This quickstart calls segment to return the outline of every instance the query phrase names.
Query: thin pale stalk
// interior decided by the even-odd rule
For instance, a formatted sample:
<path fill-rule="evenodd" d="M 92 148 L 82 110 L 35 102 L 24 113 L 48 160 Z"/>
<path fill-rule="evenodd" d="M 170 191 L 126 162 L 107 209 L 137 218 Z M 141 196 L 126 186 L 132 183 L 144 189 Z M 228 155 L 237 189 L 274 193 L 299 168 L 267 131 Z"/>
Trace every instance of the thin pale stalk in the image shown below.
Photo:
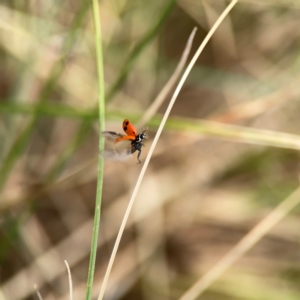
<path fill-rule="evenodd" d="M 37 285 L 34 285 L 34 288 L 37 296 L 39 300 L 43 300 L 43 299 L 38 289 Z"/>
<path fill-rule="evenodd" d="M 187 43 L 180 60 L 174 72 L 168 81 L 160 92 L 148 108 L 142 117 L 137 124 L 138 129 L 139 128 L 143 126 L 154 116 L 158 109 L 166 98 L 178 79 L 185 65 L 189 55 L 192 45 L 193 40 L 197 30 L 196 26 L 190 35 L 190 36 Z"/>
<path fill-rule="evenodd" d="M 185 81 L 196 61 L 199 57 L 204 48 L 212 36 L 223 20 L 237 2 L 237 0 L 233 0 L 227 7 L 218 19 L 205 38 L 196 52 L 184 73 L 174 93 L 166 111 L 156 134 L 145 161 L 130 200 L 121 224 L 115 243 L 109 262 L 104 278 L 103 282 L 98 299 L 98 300 L 102 300 L 106 287 L 111 270 L 119 245 L 129 214 L 131 210 L 138 191 L 152 155 L 162 131 L 165 124 L 172 108 L 179 93 Z"/>
<path fill-rule="evenodd" d="M 91 248 L 89 267 L 86 291 L 86 300 L 90 300 L 92 296 L 92 291 L 94 276 L 97 249 L 99 228 L 100 222 L 100 216 L 102 195 L 103 181 L 103 169 L 104 161 L 103 156 L 99 156 L 98 161 L 98 170 L 97 189 L 95 206 L 94 221 Z M 99 133 L 104 131 L 105 121 L 105 105 L 104 84 L 103 61 L 101 38 L 101 33 L 100 12 L 98 0 L 92 0 L 92 6 L 94 22 L 95 32 L 96 57 L 97 59 L 98 84 L 98 88 L 99 110 Z M 102 152 L 104 149 L 104 141 L 103 136 L 99 134 L 99 152 Z"/>
<path fill-rule="evenodd" d="M 64 262 L 66 266 L 68 274 L 69 286 L 69 292 L 70 300 L 73 300 L 73 291 L 72 278 L 70 268 L 68 263 L 65 259 Z"/>

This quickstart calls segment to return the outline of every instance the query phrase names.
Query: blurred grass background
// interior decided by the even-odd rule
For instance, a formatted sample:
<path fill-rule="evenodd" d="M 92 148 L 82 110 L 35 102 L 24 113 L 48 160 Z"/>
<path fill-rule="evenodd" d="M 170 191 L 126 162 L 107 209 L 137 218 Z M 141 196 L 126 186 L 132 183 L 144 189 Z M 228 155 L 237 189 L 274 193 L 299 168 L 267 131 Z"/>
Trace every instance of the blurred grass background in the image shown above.
<path fill-rule="evenodd" d="M 277 204 L 298 187 L 300 138 L 299 133 L 299 29 L 300 6 L 298 1 L 269 0 L 263 2 L 249 0 L 239 2 L 212 38 L 190 75 L 172 111 L 171 116 L 151 161 L 124 235 L 110 279 L 106 299 L 176 299 L 207 271 Z M 2 1 L 0 8 L 1 51 L 0 78 L 0 135 L 0 189 L 0 265 L 1 299 L 35 299 L 33 284 L 37 284 L 44 299 L 68 299 L 68 280 L 63 259 L 68 261 L 72 271 L 75 299 L 84 299 L 91 236 L 96 186 L 98 147 L 96 62 L 90 1 Z M 123 119 L 128 118 L 136 122 L 144 113 L 171 75 L 179 60 L 188 37 L 194 26 L 198 27 L 192 54 L 228 2 L 222 0 L 114 1 L 100 1 L 102 24 L 107 107 L 106 129 L 120 132 Z M 200 299 L 300 299 L 299 209 L 296 209 L 206 291 Z M 140 169 L 135 156 L 127 162 L 105 162 L 103 203 L 95 281 L 94 296 L 98 294 L 110 253 L 127 203 Z M 150 137 L 154 136 L 160 115 L 167 108 L 164 102 L 155 118 L 148 123 Z M 150 138 L 141 156 L 143 161 L 150 146 Z"/>

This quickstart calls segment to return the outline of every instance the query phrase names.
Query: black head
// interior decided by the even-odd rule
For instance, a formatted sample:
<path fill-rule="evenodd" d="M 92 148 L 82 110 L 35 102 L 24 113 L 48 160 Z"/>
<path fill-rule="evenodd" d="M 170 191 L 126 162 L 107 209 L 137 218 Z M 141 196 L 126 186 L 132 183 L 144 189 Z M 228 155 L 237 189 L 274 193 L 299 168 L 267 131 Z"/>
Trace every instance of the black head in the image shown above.
<path fill-rule="evenodd" d="M 142 139 L 142 140 L 147 138 L 147 136 L 145 132 L 141 132 L 143 133 L 139 134 L 141 139 Z"/>
<path fill-rule="evenodd" d="M 148 139 L 147 138 L 146 130 L 143 130 L 142 133 L 141 133 L 136 136 L 135 142 L 141 143 L 141 141 L 142 143 L 144 139 Z"/>

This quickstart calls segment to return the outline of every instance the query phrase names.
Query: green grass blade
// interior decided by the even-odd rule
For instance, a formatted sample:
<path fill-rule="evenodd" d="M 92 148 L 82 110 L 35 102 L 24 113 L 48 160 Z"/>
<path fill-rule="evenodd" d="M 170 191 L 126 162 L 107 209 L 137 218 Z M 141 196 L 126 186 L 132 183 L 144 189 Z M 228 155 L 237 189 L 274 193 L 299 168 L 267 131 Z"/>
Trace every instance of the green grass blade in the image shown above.
<path fill-rule="evenodd" d="M 104 83 L 103 64 L 103 60 L 101 38 L 101 28 L 99 6 L 98 0 L 92 0 L 92 5 L 94 21 L 95 33 L 96 56 L 97 60 L 98 84 L 99 96 L 98 94 L 99 108 L 99 152 L 101 153 L 104 149 L 104 139 L 101 133 L 104 129 L 105 123 L 105 102 Z M 100 221 L 101 202 L 102 198 L 103 176 L 103 171 L 104 159 L 102 155 L 99 155 L 98 166 L 98 171 L 97 188 L 95 208 L 92 240 L 87 282 L 86 293 L 86 300 L 90 300 L 92 296 L 92 290 L 93 284 L 97 250 L 98 242 L 98 237 Z"/>
<path fill-rule="evenodd" d="M 77 120 L 84 120 L 89 119 L 93 121 L 98 119 L 98 110 L 93 109 L 87 110 L 78 110 L 73 108 L 69 106 L 58 104 L 51 103 L 51 104 L 44 103 L 36 104 L 32 105 L 27 103 L 18 103 L 6 102 L 3 100 L 4 103 L 0 103 L 0 113 L 13 114 L 32 115 L 37 114 L 41 116 L 58 117 L 69 118 Z"/>
<path fill-rule="evenodd" d="M 166 129 L 198 133 L 210 138 L 223 139 L 239 142 L 291 149 L 300 149 L 300 141 L 299 136 L 282 132 L 278 132 L 242 126 L 221 123 L 213 121 L 202 120 L 182 117 L 170 117 L 166 123 Z M 57 116 L 69 118 L 83 119 L 87 119 L 90 121 L 98 119 L 98 113 L 92 110 L 80 111 L 80 112 L 64 106 L 57 106 L 53 107 L 48 105 L 49 106 L 43 106 L 43 110 L 39 112 L 49 116 Z M 139 120 L 139 115 L 126 112 L 126 116 L 122 111 L 109 111 L 106 115 L 107 120 L 118 120 L 126 117 L 135 122 Z M 34 107 L 28 106 L 18 106 L 11 109 L 11 107 L 6 108 L 2 105 L 0 105 L 0 111 L 11 113 L 34 113 Z M 161 117 L 158 114 L 146 123 L 151 128 L 158 128 L 161 121 Z"/>

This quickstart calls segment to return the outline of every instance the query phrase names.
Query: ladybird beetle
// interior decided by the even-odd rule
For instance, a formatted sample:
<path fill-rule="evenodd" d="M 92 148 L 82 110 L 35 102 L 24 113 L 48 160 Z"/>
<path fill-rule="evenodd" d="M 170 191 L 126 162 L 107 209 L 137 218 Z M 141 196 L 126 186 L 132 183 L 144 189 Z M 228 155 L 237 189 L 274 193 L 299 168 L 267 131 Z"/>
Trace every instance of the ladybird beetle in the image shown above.
<path fill-rule="evenodd" d="M 131 144 L 129 148 L 128 146 L 128 154 L 132 154 L 138 151 L 137 160 L 138 160 L 138 164 L 141 164 L 140 158 L 142 147 L 143 146 L 145 146 L 143 142 L 144 139 L 147 139 L 147 129 L 143 130 L 142 133 L 138 133 L 133 124 L 127 119 L 125 119 L 122 126 L 124 131 L 127 135 L 123 135 L 112 131 L 105 131 L 101 133 L 106 136 L 114 139 L 114 143 L 117 143 L 123 141 L 131 141 Z"/>

